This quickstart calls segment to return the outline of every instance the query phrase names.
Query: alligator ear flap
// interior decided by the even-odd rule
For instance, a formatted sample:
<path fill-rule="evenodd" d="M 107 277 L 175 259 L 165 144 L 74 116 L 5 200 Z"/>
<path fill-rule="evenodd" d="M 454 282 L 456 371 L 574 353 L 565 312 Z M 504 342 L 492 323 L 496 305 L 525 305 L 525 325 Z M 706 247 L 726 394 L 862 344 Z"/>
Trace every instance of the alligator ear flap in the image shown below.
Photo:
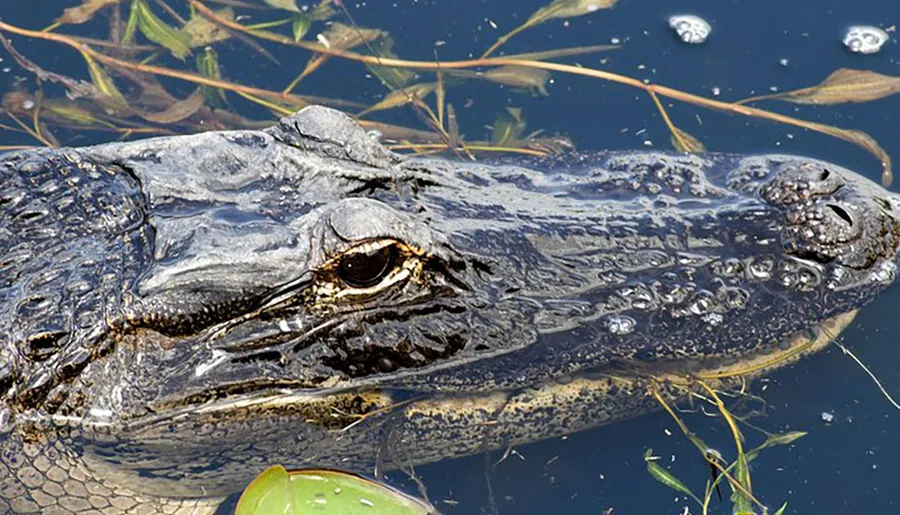
<path fill-rule="evenodd" d="M 333 158 L 347 160 L 381 169 L 390 168 L 401 161 L 402 157 L 388 150 L 371 137 L 352 119 L 340 111 L 320 106 L 309 106 L 288 117 L 282 118 L 277 125 L 265 130 L 277 140 L 303 150 Z"/>

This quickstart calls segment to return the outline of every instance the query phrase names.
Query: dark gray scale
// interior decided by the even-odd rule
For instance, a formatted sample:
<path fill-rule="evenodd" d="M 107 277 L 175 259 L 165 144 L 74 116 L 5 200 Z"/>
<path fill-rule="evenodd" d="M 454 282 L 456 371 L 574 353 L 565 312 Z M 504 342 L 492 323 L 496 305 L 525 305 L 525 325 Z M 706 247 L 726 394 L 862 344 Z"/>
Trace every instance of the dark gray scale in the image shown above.
<path fill-rule="evenodd" d="M 116 166 L 95 163 L 76 153 L 45 150 L 26 154 L 8 154 L 0 165 L 3 186 L 0 201 L 0 313 L 0 387 L 6 392 L 15 384 L 14 396 L 25 406 L 41 400 L 55 384 L 76 374 L 94 357 L 100 355 L 110 316 L 121 303 L 122 293 L 135 278 L 151 250 L 149 230 L 144 224 L 147 209 L 138 181 L 126 171 Z"/>

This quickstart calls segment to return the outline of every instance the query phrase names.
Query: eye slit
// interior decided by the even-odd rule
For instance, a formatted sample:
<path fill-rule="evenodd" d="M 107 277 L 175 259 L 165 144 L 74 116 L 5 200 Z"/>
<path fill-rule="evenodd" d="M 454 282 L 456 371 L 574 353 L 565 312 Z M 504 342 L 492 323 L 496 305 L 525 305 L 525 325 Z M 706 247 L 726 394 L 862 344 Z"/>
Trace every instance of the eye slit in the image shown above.
<path fill-rule="evenodd" d="M 397 249 L 395 245 L 389 245 L 369 250 L 358 250 L 341 257 L 337 270 L 338 277 L 349 286 L 355 288 L 366 288 L 374 286 L 387 276 L 394 267 L 397 257 Z"/>

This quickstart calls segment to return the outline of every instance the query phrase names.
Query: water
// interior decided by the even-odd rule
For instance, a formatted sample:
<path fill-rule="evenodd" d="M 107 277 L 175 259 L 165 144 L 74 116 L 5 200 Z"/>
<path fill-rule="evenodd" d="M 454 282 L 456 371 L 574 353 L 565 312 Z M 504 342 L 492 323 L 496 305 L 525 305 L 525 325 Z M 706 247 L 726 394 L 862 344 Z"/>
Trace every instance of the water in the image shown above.
<path fill-rule="evenodd" d="M 709 96 L 716 90 L 727 100 L 814 85 L 838 68 L 857 68 L 900 76 L 900 49 L 896 32 L 878 55 L 852 55 L 840 43 L 844 28 L 855 23 L 887 27 L 900 22 L 900 6 L 893 0 L 696 1 L 622 0 L 615 9 L 565 21 L 555 20 L 515 37 L 504 50 L 518 52 L 621 41 L 621 50 L 578 59 L 583 64 Z M 755 388 L 768 400 L 768 416 L 754 421 L 771 431 L 806 430 L 811 433 L 791 446 L 766 450 L 753 465 L 754 490 L 770 507 L 789 502 L 788 514 L 896 513 L 900 415 L 886 402 L 868 377 L 835 347 L 774 374 Z M 431 498 L 444 513 L 496 512 L 511 514 L 566 513 L 578 514 L 623 513 L 681 514 L 700 510 L 675 492 L 655 482 L 646 472 L 642 454 L 648 446 L 687 484 L 701 492 L 710 470 L 666 414 L 659 413 L 558 439 L 519 447 L 499 465 L 486 471 L 503 453 L 451 461 L 418 469 Z M 462 131 L 470 140 L 486 138 L 495 114 L 507 106 L 523 107 L 530 129 L 567 133 L 580 148 L 669 148 L 669 134 L 647 95 L 635 90 L 601 81 L 555 74 L 548 97 L 529 97 L 484 82 L 451 90 L 450 99 L 457 107 Z M 403 58 L 454 60 L 480 54 L 498 35 L 523 21 L 546 0 L 494 1 L 481 0 L 377 1 L 356 4 L 345 1 L 361 25 L 389 29 L 396 41 L 395 49 Z M 877 180 L 881 170 L 869 154 L 846 143 L 806 131 L 677 104 L 668 111 L 679 127 L 700 138 L 710 150 L 733 152 L 787 152 L 829 159 Z M 893 307 L 900 301 L 900 288 L 896 287 L 862 312 L 843 339 L 895 395 L 900 396 L 900 371 Z M 813 108 L 771 103 L 762 106 L 810 120 L 868 131 L 896 160 L 900 154 L 896 123 L 900 114 L 900 96 L 876 102 Z M 237 42 L 218 46 L 228 79 L 278 90 L 288 83 L 308 59 L 305 52 L 266 45 L 283 64 L 282 68 L 257 57 L 247 60 L 249 49 Z M 303 91 L 373 103 L 385 90 L 358 65 L 334 60 L 303 82 Z M 77 77 L 85 77 L 84 63 L 77 55 L 56 45 L 15 38 L 16 47 L 43 67 Z M 4 0 L 0 13 L 4 21 L 28 28 L 43 27 L 70 2 L 45 0 L 37 10 L 33 1 Z M 669 16 L 681 13 L 699 14 L 713 26 L 709 40 L 701 45 L 682 45 L 666 23 Z M 693 414 L 686 421 L 726 455 L 732 448 L 727 426 L 716 420 Z M 25 74 L 2 52 L 6 91 Z M 64 144 L 102 142 L 104 136 L 58 132 Z M 419 119 L 410 111 L 394 111 L 378 119 L 415 126 Z M 33 144 L 26 135 L 4 132 L 2 144 Z M 173 90 L 184 96 L 193 88 L 168 81 Z M 260 108 L 244 106 L 244 112 L 262 118 L 268 114 Z M 712 513 L 729 513 L 729 503 L 718 503 Z M 403 485 L 402 474 L 391 473 L 391 480 Z"/>

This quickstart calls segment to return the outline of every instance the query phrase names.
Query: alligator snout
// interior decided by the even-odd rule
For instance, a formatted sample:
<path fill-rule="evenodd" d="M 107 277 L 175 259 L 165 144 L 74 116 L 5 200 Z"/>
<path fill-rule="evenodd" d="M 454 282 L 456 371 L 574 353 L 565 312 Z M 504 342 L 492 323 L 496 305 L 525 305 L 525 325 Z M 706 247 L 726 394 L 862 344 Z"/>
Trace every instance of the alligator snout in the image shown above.
<path fill-rule="evenodd" d="M 819 161 L 786 158 L 783 162 L 772 166 L 768 181 L 759 186 L 759 195 L 766 203 L 784 210 L 786 221 L 783 242 L 786 253 L 804 261 L 831 266 L 833 280 L 830 284 L 836 288 L 857 285 L 874 277 L 884 277 L 887 269 L 895 269 L 900 236 L 900 196 L 885 191 L 881 186 L 862 176 L 839 166 Z"/>

